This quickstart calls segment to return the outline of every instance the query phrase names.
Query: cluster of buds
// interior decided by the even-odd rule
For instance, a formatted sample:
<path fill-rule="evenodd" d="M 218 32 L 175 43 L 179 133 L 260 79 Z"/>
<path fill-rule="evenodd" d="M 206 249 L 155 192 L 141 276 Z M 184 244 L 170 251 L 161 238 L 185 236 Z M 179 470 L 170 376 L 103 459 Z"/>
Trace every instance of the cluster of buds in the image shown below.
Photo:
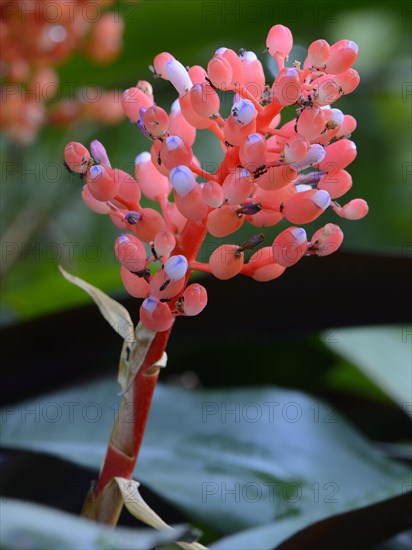
<path fill-rule="evenodd" d="M 358 73 L 352 67 L 358 52 L 356 44 L 348 40 L 342 40 L 330 46 L 325 40 L 317 40 L 310 45 L 303 67 L 296 61 L 291 68 L 283 66 L 294 44 L 290 30 L 280 24 L 270 29 L 267 39 L 267 50 L 277 63 L 278 73 L 272 85 L 266 84 L 262 65 L 253 52 L 242 50 L 239 55 L 229 48 L 219 48 L 210 61 L 206 70 L 199 66 L 186 68 L 169 53 L 161 53 L 155 57 L 152 69 L 156 76 L 170 81 L 179 94 L 169 113 L 154 103 L 151 85 L 142 81 L 122 94 L 122 104 L 126 115 L 151 142 L 150 151 L 141 153 L 135 159 L 135 178 L 119 169 L 112 167 L 104 146 L 98 140 L 91 143 L 91 153 L 80 143 L 71 142 L 65 148 L 65 162 L 70 170 L 81 174 L 86 181 L 82 194 L 87 207 L 99 214 L 108 214 L 115 225 L 124 232 L 115 239 L 115 254 L 121 265 L 121 277 L 127 291 L 133 296 L 144 299 L 140 309 L 140 320 L 150 330 L 161 331 L 169 329 L 177 315 L 196 315 L 206 306 L 207 292 L 200 284 L 186 285 L 193 270 L 205 271 L 224 281 L 240 273 L 259 281 L 274 280 L 305 255 L 325 256 L 337 251 L 344 236 L 338 225 L 329 223 L 317 230 L 310 240 L 301 225 L 314 221 L 329 207 L 341 218 L 356 220 L 367 215 L 368 205 L 363 199 L 354 199 L 342 206 L 335 201 L 351 189 L 353 179 L 345 169 L 356 157 L 356 146 L 349 138 L 356 126 L 354 118 L 330 106 L 342 95 L 352 92 L 359 83 Z M 239 244 L 222 244 L 213 251 L 207 262 L 197 261 L 197 255 L 207 234 L 220 238 L 234 234 L 245 222 L 259 228 L 277 225 L 283 219 L 293 224 L 280 232 L 270 245 L 264 246 L 264 234 L 260 233 Z M 191 149 L 198 129 L 206 129 L 217 135 L 224 153 L 222 161 L 213 174 L 205 171 Z M 222 92 L 234 91 L 233 105 L 226 120 L 220 112 Z M 280 112 L 286 106 L 293 106 L 293 119 L 280 126 Z M 140 205 L 141 195 L 159 204 L 159 210 Z M 252 251 L 249 261 L 245 261 L 245 251 Z M 151 267 L 157 263 L 161 266 L 157 272 Z"/>
<path fill-rule="evenodd" d="M 102 11 L 112 4 L 113 0 L 102 0 L 95 2 L 88 0 L 27 0 L 23 1 L 5 0 L 0 3 L 0 26 L 2 37 L 2 53 L 1 76 L 4 81 L 2 85 L 2 106 L 0 120 L 0 127 L 10 138 L 19 143 L 26 144 L 33 142 L 40 128 L 47 120 L 61 124 L 70 122 L 80 116 L 109 123 L 118 122 L 122 116 L 120 105 L 113 100 L 113 92 L 102 92 L 99 102 L 90 102 L 79 96 L 68 101 L 60 99 L 59 78 L 54 67 L 78 50 L 97 63 L 111 63 L 121 51 L 124 23 L 117 13 Z M 53 109 L 50 117 L 47 108 L 49 103 L 53 103 Z"/>

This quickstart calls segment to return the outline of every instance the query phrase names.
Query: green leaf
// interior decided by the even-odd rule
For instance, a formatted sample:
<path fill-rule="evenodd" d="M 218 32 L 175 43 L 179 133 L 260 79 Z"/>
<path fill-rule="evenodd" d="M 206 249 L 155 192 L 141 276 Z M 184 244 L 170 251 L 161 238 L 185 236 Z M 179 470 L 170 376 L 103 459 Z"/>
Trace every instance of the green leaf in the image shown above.
<path fill-rule="evenodd" d="M 302 528 L 301 521 L 291 518 L 290 523 L 297 521 L 297 531 L 285 539 L 284 534 L 284 529 L 287 524 L 280 525 L 276 522 L 260 527 L 247 530 L 220 540 L 211 546 L 217 550 L 230 550 L 234 548 L 244 550 L 257 546 L 261 549 L 294 550 L 298 548 L 308 548 L 325 549 L 329 548 L 344 549 L 353 547 L 360 548 L 370 548 L 379 541 L 386 541 L 389 535 L 408 528 L 410 524 L 410 512 L 412 501 L 412 493 L 405 491 L 405 493 L 386 500 L 325 518 L 317 519 L 316 512 L 306 518 L 307 524 Z"/>
<path fill-rule="evenodd" d="M 325 337 L 324 341 L 331 350 L 348 360 L 367 376 L 384 392 L 388 395 L 409 414 L 412 415 L 412 408 L 407 406 L 411 401 L 412 376 L 411 361 L 411 335 L 407 325 L 396 327 L 365 327 L 353 329 L 339 329 L 332 343 Z"/>
<path fill-rule="evenodd" d="M 115 530 L 92 521 L 44 506 L 12 499 L 3 500 L 0 510 L 1 520 L 0 524 L 1 542 L 2 548 L 15 549 L 41 548 L 43 550 L 55 549 L 62 550 L 87 550 L 120 549 L 147 550 L 156 546 L 170 543 L 179 538 L 184 538 L 189 530 L 186 526 L 176 526 L 170 530 L 161 532 L 150 529 L 135 529 L 120 527 Z"/>
<path fill-rule="evenodd" d="M 410 550 L 411 546 L 412 533 L 411 531 L 407 531 L 396 536 L 380 545 L 375 547 L 374 550 Z"/>
<path fill-rule="evenodd" d="M 408 468 L 388 460 L 327 405 L 302 393 L 276 388 L 191 391 L 160 385 L 156 389 L 154 402 L 134 477 L 146 483 L 202 524 L 226 534 L 275 522 L 279 542 L 310 522 L 388 498 L 401 493 L 409 475 Z M 8 446 L 46 452 L 97 470 L 100 466 L 117 407 L 115 382 L 103 381 L 43 396 L 44 397 L 2 409 L 2 443 Z"/>

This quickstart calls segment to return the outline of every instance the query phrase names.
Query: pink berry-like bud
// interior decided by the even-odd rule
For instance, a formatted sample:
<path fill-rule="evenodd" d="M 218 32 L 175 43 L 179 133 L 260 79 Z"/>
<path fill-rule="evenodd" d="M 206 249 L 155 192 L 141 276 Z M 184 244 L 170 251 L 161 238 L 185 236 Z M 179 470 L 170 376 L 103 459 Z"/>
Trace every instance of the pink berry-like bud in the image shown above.
<path fill-rule="evenodd" d="M 262 189 L 269 191 L 277 190 L 282 188 L 286 186 L 292 182 L 297 178 L 297 171 L 293 168 L 286 164 L 279 166 L 275 167 L 271 167 L 262 175 L 256 180 L 257 185 Z"/>
<path fill-rule="evenodd" d="M 193 65 L 195 66 L 191 66 L 188 70 L 189 76 L 193 84 L 193 85 L 200 84 L 204 83 L 206 79 L 207 75 L 207 74 L 206 70 L 202 67 L 198 65 Z"/>
<path fill-rule="evenodd" d="M 238 123 L 237 119 L 230 115 L 226 120 L 226 122 L 223 130 L 224 132 L 224 137 L 227 142 L 233 146 L 240 146 L 246 139 L 249 134 L 255 132 L 256 128 L 256 119 L 254 119 L 247 124 L 243 125 Z"/>
<path fill-rule="evenodd" d="M 84 185 L 81 194 L 84 201 L 88 208 L 94 212 L 98 214 L 107 214 L 111 211 L 109 206 L 108 206 L 107 202 L 103 202 L 99 201 L 92 196 L 89 189 L 87 185 Z"/>
<path fill-rule="evenodd" d="M 177 166 L 172 169 L 169 175 L 169 180 L 175 191 L 179 196 L 184 197 L 190 193 L 197 185 L 195 178 L 191 170 L 186 166 L 180 165 L 182 166 Z"/>
<path fill-rule="evenodd" d="M 164 270 L 170 279 L 174 281 L 180 279 L 185 276 L 188 268 L 188 262 L 185 256 L 181 255 L 176 255 L 171 257 L 164 263 Z"/>
<path fill-rule="evenodd" d="M 298 71 L 293 68 L 285 68 L 280 71 L 275 80 L 272 87 L 273 93 L 278 102 L 283 106 L 291 105 L 297 102 L 302 93 L 301 84 Z"/>
<path fill-rule="evenodd" d="M 169 79 L 166 73 L 166 66 L 165 68 L 166 63 L 170 61 L 175 59 L 173 55 L 167 52 L 163 52 L 155 56 L 153 63 L 153 67 L 156 75 L 162 79 L 169 80 Z"/>
<path fill-rule="evenodd" d="M 295 227 L 289 227 L 278 235 L 275 239 L 272 246 L 273 255 L 275 260 L 280 266 L 289 267 L 297 263 L 306 252 L 307 248 L 307 238 L 305 230 L 303 228 Z"/>
<path fill-rule="evenodd" d="M 314 92 L 314 101 L 316 106 L 326 106 L 331 104 L 338 100 L 341 96 L 342 92 L 338 83 L 336 82 L 334 76 L 333 78 L 327 75 L 326 75 L 315 80 L 313 84 Z"/>
<path fill-rule="evenodd" d="M 184 95 L 179 96 L 179 102 L 182 113 L 187 122 L 195 128 L 200 129 L 208 128 L 212 125 L 212 120 L 208 117 L 203 116 L 196 112 L 192 104 L 190 91 Z"/>
<path fill-rule="evenodd" d="M 357 124 L 356 119 L 350 115 L 344 115 L 344 120 L 335 136 L 337 138 L 346 137 L 350 137 L 351 134 L 356 130 Z"/>
<path fill-rule="evenodd" d="M 160 270 L 153 276 L 150 282 L 150 294 L 155 297 L 161 299 L 170 299 L 178 295 L 182 291 L 185 284 L 185 276 L 177 280 L 173 280 L 166 274 L 164 270 Z"/>
<path fill-rule="evenodd" d="M 273 280 L 279 277 L 284 272 L 286 268 L 278 264 L 275 260 L 271 245 L 260 249 L 251 256 L 247 265 L 252 268 L 256 266 L 251 275 L 254 280 L 261 282 L 265 282 Z"/>
<path fill-rule="evenodd" d="M 207 229 L 209 233 L 215 237 L 224 237 L 237 231 L 244 223 L 244 216 L 237 213 L 237 207 L 226 205 L 223 206 L 209 213 L 207 221 Z"/>
<path fill-rule="evenodd" d="M 157 255 L 161 257 L 169 255 L 172 252 L 176 245 L 176 241 L 174 235 L 169 231 L 163 231 L 156 234 L 154 241 L 154 247 Z"/>
<path fill-rule="evenodd" d="M 159 172 L 152 162 L 150 152 L 143 152 L 138 155 L 135 160 L 135 176 L 139 187 L 143 195 L 150 200 L 157 201 L 159 197 L 169 195 L 171 188 L 170 183 L 168 178 Z"/>
<path fill-rule="evenodd" d="M 308 54 L 309 62 L 312 67 L 319 68 L 323 68 L 326 64 L 329 58 L 331 48 L 327 41 L 322 39 L 320 39 L 311 43 L 308 50 Z"/>
<path fill-rule="evenodd" d="M 308 191 L 299 192 L 294 195 L 285 202 L 282 211 L 282 213 L 289 222 L 296 224 L 304 224 L 312 221 L 319 217 L 330 204 L 330 196 L 326 191 L 313 189 Z"/>
<path fill-rule="evenodd" d="M 335 81 L 341 89 L 343 94 L 348 94 L 356 89 L 360 82 L 360 77 L 357 71 L 353 69 L 349 69 L 345 71 L 334 76 Z"/>
<path fill-rule="evenodd" d="M 240 161 L 243 167 L 252 172 L 266 163 L 267 157 L 267 150 L 266 141 L 263 135 L 258 133 L 251 133 L 247 137 L 240 147 L 239 154 Z"/>
<path fill-rule="evenodd" d="M 239 59 L 241 59 L 244 71 L 244 82 L 249 93 L 259 101 L 264 91 L 265 83 L 265 76 L 262 64 L 258 59 L 255 53 L 251 51 L 244 51 Z"/>
<path fill-rule="evenodd" d="M 356 43 L 349 40 L 343 39 L 332 45 L 330 52 L 330 56 L 328 60 L 326 70 L 329 74 L 333 74 L 335 75 L 343 72 L 349 69 L 357 59 L 358 53 L 358 47 Z"/>
<path fill-rule="evenodd" d="M 359 199 L 354 199 L 345 205 L 343 207 L 343 217 L 350 220 L 359 220 L 363 218 L 368 214 L 369 208 L 367 203 L 365 200 L 358 198 Z"/>
<path fill-rule="evenodd" d="M 301 136 L 296 136 L 289 140 L 285 145 L 284 153 L 286 162 L 289 163 L 299 162 L 303 160 L 306 156 L 309 150 L 310 145 L 307 139 Z"/>
<path fill-rule="evenodd" d="M 163 175 L 168 176 L 170 171 L 170 170 L 165 167 L 161 159 L 160 152 L 161 154 L 161 149 L 164 143 L 164 139 L 163 141 L 157 140 L 154 140 L 150 149 L 151 160 L 156 169 Z"/>
<path fill-rule="evenodd" d="M 257 112 L 252 102 L 246 99 L 241 98 L 233 104 L 231 111 L 232 116 L 239 124 L 244 125 L 248 124 L 256 118 Z"/>
<path fill-rule="evenodd" d="M 207 292 L 205 288 L 201 285 L 196 283 L 188 286 L 183 293 L 182 298 L 182 307 L 183 313 L 187 316 L 194 316 L 199 314 L 206 307 L 208 299 Z"/>
<path fill-rule="evenodd" d="M 290 29 L 282 25 L 274 25 L 270 30 L 267 36 L 266 43 L 267 49 L 272 56 L 278 53 L 285 57 L 289 54 L 293 46 L 293 37 Z"/>
<path fill-rule="evenodd" d="M 224 195 L 222 187 L 215 181 L 211 180 L 204 183 L 201 192 L 203 201 L 209 206 L 213 208 L 219 208 L 223 204 L 224 200 Z"/>
<path fill-rule="evenodd" d="M 140 320 L 145 327 L 155 332 L 164 332 L 172 327 L 174 320 L 173 315 L 166 303 L 160 302 L 160 300 L 152 296 L 148 296 L 144 301 L 140 308 Z"/>
<path fill-rule="evenodd" d="M 218 115 L 220 107 L 220 100 L 218 95 L 215 90 L 211 86 L 207 81 L 194 85 L 190 91 L 190 97 L 193 108 L 198 115 L 209 118 Z"/>
<path fill-rule="evenodd" d="M 85 173 L 89 165 L 88 162 L 90 159 L 90 154 L 86 147 L 80 143 L 76 142 L 71 142 L 66 145 L 64 152 L 64 160 L 68 167 L 72 172 L 81 173 Z"/>
<path fill-rule="evenodd" d="M 133 273 L 128 270 L 123 266 L 121 266 L 120 273 L 123 284 L 127 292 L 132 296 L 136 298 L 145 298 L 149 295 L 150 291 L 150 287 L 148 282 L 144 278 L 137 275 Z"/>
<path fill-rule="evenodd" d="M 223 47 L 216 50 L 215 55 L 216 57 L 220 57 L 227 60 L 232 70 L 232 76 L 231 83 L 235 83 L 239 85 L 244 84 L 244 71 L 243 64 L 234 50 L 229 48 Z"/>
<path fill-rule="evenodd" d="M 309 250 L 313 250 L 317 256 L 326 256 L 336 252 L 341 245 L 344 237 L 343 233 L 339 226 L 329 223 L 314 233 L 312 237 Z"/>
<path fill-rule="evenodd" d="M 339 170 L 337 171 L 333 171 L 329 174 L 325 174 L 319 181 L 317 185 L 318 189 L 327 191 L 331 198 L 334 199 L 338 198 L 342 196 L 351 189 L 352 185 L 352 177 L 347 171 L 343 170 Z"/>
<path fill-rule="evenodd" d="M 97 140 L 93 140 L 90 145 L 91 152 L 94 159 L 97 163 L 103 166 L 111 168 L 111 164 L 109 159 L 105 148 L 101 142 Z"/>
<path fill-rule="evenodd" d="M 190 146 L 189 146 L 178 136 L 171 135 L 162 144 L 160 150 L 160 155 L 161 161 L 165 168 L 170 170 L 179 165 L 188 165 L 191 163 L 193 156 L 193 152 Z"/>
<path fill-rule="evenodd" d="M 152 105 L 154 101 L 152 85 L 148 82 L 144 80 L 139 80 L 136 85 L 136 87 L 140 90 L 148 97 L 151 102 Z"/>
<path fill-rule="evenodd" d="M 341 110 L 334 108 L 330 108 L 332 109 L 323 109 L 325 116 L 326 125 L 327 129 L 334 129 L 338 127 L 343 123 L 344 119 L 344 115 Z"/>
<path fill-rule="evenodd" d="M 175 203 L 180 213 L 189 220 L 200 221 L 206 217 L 208 213 L 208 207 L 202 197 L 202 190 L 200 186 L 196 184 L 196 186 L 188 194 L 183 197 L 175 191 Z"/>
<path fill-rule="evenodd" d="M 196 128 L 191 125 L 185 118 L 182 113 L 178 98 L 172 105 L 170 114 L 169 119 L 169 131 L 170 135 L 177 135 L 182 138 L 187 145 L 192 146 L 195 140 L 196 136 Z"/>
<path fill-rule="evenodd" d="M 217 248 L 210 257 L 209 264 L 212 274 L 219 279 L 226 280 L 231 278 L 240 273 L 244 263 L 244 257 L 243 252 L 239 252 L 239 246 L 231 244 L 226 244 Z"/>
<path fill-rule="evenodd" d="M 329 145 L 325 149 L 325 156 L 321 162 L 319 162 L 319 169 L 325 172 L 329 172 L 344 169 L 356 158 L 357 152 L 355 143 L 347 139 L 341 139 Z"/>
<path fill-rule="evenodd" d="M 167 113 L 161 107 L 157 106 L 152 106 L 145 110 L 142 116 L 142 120 L 145 127 L 151 136 L 156 138 L 163 137 L 167 132 L 169 123 L 169 119 Z"/>
<path fill-rule="evenodd" d="M 230 63 L 225 59 L 221 57 L 213 57 L 208 64 L 207 71 L 210 79 L 214 86 L 220 89 L 227 89 L 232 81 L 233 72 Z"/>
<path fill-rule="evenodd" d="M 193 85 L 188 73 L 186 69 L 180 62 L 175 59 L 171 59 L 165 63 L 165 68 L 167 77 L 180 95 L 184 95 L 191 89 Z"/>
<path fill-rule="evenodd" d="M 329 195 L 326 191 L 322 190 L 315 190 L 315 192 L 314 193 L 310 195 L 311 199 L 320 209 L 324 210 L 329 206 L 330 202 L 330 197 Z"/>
<path fill-rule="evenodd" d="M 93 165 L 86 174 L 86 179 L 89 190 L 92 196 L 99 201 L 111 201 L 116 195 L 119 187 L 119 183 L 115 178 L 111 169 L 98 165 Z"/>
<path fill-rule="evenodd" d="M 135 272 L 140 272 L 145 268 L 146 262 L 146 251 L 144 245 L 138 238 L 133 235 L 127 234 L 122 234 L 117 237 L 114 245 L 115 253 L 118 260 L 128 271 Z"/>
<path fill-rule="evenodd" d="M 319 144 L 312 144 L 309 148 L 308 152 L 304 159 L 298 162 L 295 162 L 290 165 L 298 172 L 307 168 L 314 166 L 318 164 L 325 158 L 326 154 L 325 148 Z"/>
<path fill-rule="evenodd" d="M 252 175 L 249 171 L 242 168 L 237 168 L 234 172 L 230 173 L 225 179 L 222 186 L 223 193 L 225 198 L 229 204 L 238 204 L 243 202 L 248 198 L 252 191 L 254 186 L 254 181 Z"/>
<path fill-rule="evenodd" d="M 154 102 L 141 90 L 135 87 L 132 87 L 123 92 L 121 99 L 122 106 L 123 110 L 126 115 L 133 123 L 137 123 L 140 116 L 140 110 L 143 108 L 149 108 Z"/>
<path fill-rule="evenodd" d="M 166 229 L 164 220 L 161 214 L 157 211 L 151 208 L 142 208 L 139 213 L 141 217 L 139 221 L 133 227 L 133 231 L 139 239 L 140 239 L 144 242 L 149 243 L 153 241 L 157 233 L 165 230 Z"/>
<path fill-rule="evenodd" d="M 116 168 L 111 171 L 115 180 L 119 184 L 118 190 L 116 195 L 117 199 L 113 199 L 113 204 L 120 207 L 120 208 L 124 208 L 124 204 L 132 204 L 134 208 L 138 208 L 141 197 L 141 192 L 136 180 L 130 175 L 122 170 Z"/>
<path fill-rule="evenodd" d="M 297 124 L 297 130 L 300 135 L 311 141 L 315 139 L 320 135 L 324 128 L 325 124 L 325 119 L 324 110 L 317 108 L 305 108 L 301 113 L 298 119 Z"/>

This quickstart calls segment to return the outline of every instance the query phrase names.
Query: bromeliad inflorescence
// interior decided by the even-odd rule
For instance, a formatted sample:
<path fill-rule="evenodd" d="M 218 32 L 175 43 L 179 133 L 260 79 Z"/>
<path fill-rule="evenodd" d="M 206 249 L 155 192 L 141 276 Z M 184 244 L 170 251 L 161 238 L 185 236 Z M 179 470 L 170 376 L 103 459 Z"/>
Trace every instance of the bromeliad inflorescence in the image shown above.
<path fill-rule="evenodd" d="M 330 207 L 342 218 L 357 220 L 367 215 L 368 207 L 363 199 L 355 199 L 342 206 L 335 201 L 352 187 L 352 178 L 345 168 L 356 158 L 356 146 L 349 138 L 356 127 L 355 119 L 330 106 L 343 95 L 352 92 L 359 84 L 359 75 L 352 67 L 359 53 L 356 44 L 349 40 L 342 40 L 330 46 L 325 40 L 317 40 L 310 45 L 303 66 L 297 61 L 290 67 L 284 67 L 294 41 L 290 29 L 276 24 L 269 31 L 266 43 L 268 52 L 276 62 L 279 71 L 272 84 L 267 85 L 262 65 L 253 52 L 241 50 L 239 55 L 229 48 L 219 48 L 209 62 L 206 70 L 199 66 L 185 67 L 169 53 L 161 53 L 155 57 L 152 69 L 156 76 L 170 81 L 179 94 L 169 113 L 154 103 L 151 84 L 143 81 L 123 92 L 122 103 L 125 114 L 151 142 L 151 150 L 137 155 L 135 162 L 135 178 L 117 168 L 112 168 L 104 146 L 96 140 L 91 143 L 91 153 L 80 143 L 71 142 L 65 148 L 65 161 L 70 170 L 81 173 L 87 182 L 81 193 L 87 206 L 96 213 L 109 215 L 114 224 L 124 232 L 115 240 L 115 253 L 121 265 L 121 277 L 126 290 L 134 297 L 144 299 L 140 309 L 140 322 L 155 333 L 170 330 L 176 316 L 199 314 L 207 303 L 206 289 L 198 283 L 187 285 L 192 270 L 206 271 L 221 279 L 228 279 L 240 273 L 261 282 L 275 279 L 304 256 L 313 254 L 324 256 L 336 251 L 342 243 L 343 234 L 339 226 L 329 223 L 315 232 L 310 240 L 301 225 L 314 221 Z M 245 223 L 260 228 L 276 225 L 284 218 L 293 225 L 279 233 L 271 246 L 264 246 L 262 233 L 240 244 L 222 244 L 211 254 L 207 263 L 196 261 L 199 250 L 208 233 L 215 237 L 223 238 L 234 233 Z M 215 134 L 224 152 L 224 158 L 213 174 L 204 170 L 192 151 L 197 129 L 207 129 Z M 225 120 L 220 112 L 222 92 L 235 92 L 229 116 Z M 294 118 L 279 127 L 282 109 L 290 105 L 296 110 Z M 160 205 L 160 210 L 141 206 L 141 195 Z M 248 262 L 243 258 L 246 250 L 254 251 Z M 157 264 L 161 268 L 156 272 L 150 268 Z"/>

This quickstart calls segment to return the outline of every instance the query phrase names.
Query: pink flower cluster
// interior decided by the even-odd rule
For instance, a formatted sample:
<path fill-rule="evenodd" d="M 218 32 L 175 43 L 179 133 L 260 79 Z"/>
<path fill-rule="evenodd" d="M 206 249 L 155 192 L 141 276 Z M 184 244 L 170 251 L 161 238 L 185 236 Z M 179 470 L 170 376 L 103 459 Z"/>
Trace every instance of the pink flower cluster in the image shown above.
<path fill-rule="evenodd" d="M 338 225 L 329 223 L 317 230 L 309 240 L 302 225 L 314 221 L 329 207 L 340 217 L 353 220 L 362 219 L 369 209 L 363 199 L 354 199 L 342 206 L 335 201 L 352 188 L 352 178 L 345 168 L 356 158 L 356 145 L 349 139 L 356 126 L 355 119 L 330 106 L 342 95 L 352 92 L 359 84 L 359 75 L 352 67 L 358 55 L 357 44 L 344 39 L 330 46 L 324 39 L 311 43 L 303 66 L 295 60 L 292 67 L 284 67 L 294 42 L 288 27 L 277 25 L 271 28 L 267 37 L 267 50 L 277 63 L 278 73 L 273 83 L 267 85 L 262 65 L 253 52 L 242 50 L 239 55 L 229 48 L 219 48 L 209 62 L 206 70 L 199 66 L 185 67 L 169 53 L 161 53 L 155 57 L 152 69 L 156 76 L 170 81 L 179 94 L 169 113 L 154 103 L 151 85 L 143 81 L 123 93 L 122 104 L 126 115 L 151 142 L 150 152 L 139 153 L 135 161 L 135 178 L 117 168 L 112 168 L 106 151 L 100 141 L 91 142 L 91 153 L 81 144 L 72 142 L 65 148 L 65 162 L 72 171 L 80 172 L 86 180 L 82 193 L 86 205 L 97 213 L 108 214 L 116 226 L 124 231 L 115 241 L 115 253 L 121 265 L 121 276 L 126 290 L 133 296 L 144 299 L 140 309 L 140 319 L 145 326 L 154 331 L 168 331 L 177 315 L 196 315 L 206 306 L 207 292 L 199 283 L 186 286 L 192 270 L 206 271 L 221 279 L 228 279 L 240 273 L 260 281 L 273 280 L 306 255 L 326 256 L 336 251 L 342 243 L 343 234 Z M 263 247 L 264 235 L 260 233 L 239 244 L 223 244 L 213 251 L 207 263 L 197 262 L 197 255 L 207 234 L 221 238 L 234 234 L 245 222 L 259 228 L 276 225 L 284 219 L 293 224 L 279 233 L 271 244 Z M 205 171 L 191 149 L 198 129 L 208 129 L 219 139 L 224 159 L 213 173 Z M 234 92 L 230 113 L 225 119 L 220 112 L 223 93 Z M 293 119 L 281 125 L 281 110 L 293 105 Z M 140 205 L 141 195 L 157 203 L 160 211 Z M 149 267 L 157 262 L 161 268 L 154 275 Z M 244 251 L 254 252 L 246 263 Z"/>
<path fill-rule="evenodd" d="M 56 67 L 76 51 L 80 51 L 94 62 L 100 64 L 110 63 L 120 54 L 125 24 L 115 11 L 103 11 L 109 6 L 114 4 L 113 0 L 1 0 L 0 5 L 0 20 L 2 59 L 0 70 L 3 81 L 1 92 L 0 127 L 10 139 L 20 144 L 28 145 L 35 141 L 39 130 L 44 124 L 66 125 L 80 119 L 90 119 L 109 124 L 122 121 L 123 114 L 116 101 L 114 90 L 102 90 L 98 101 L 91 101 L 79 90 L 78 96 L 68 99 L 61 99 L 61 90 Z"/>

